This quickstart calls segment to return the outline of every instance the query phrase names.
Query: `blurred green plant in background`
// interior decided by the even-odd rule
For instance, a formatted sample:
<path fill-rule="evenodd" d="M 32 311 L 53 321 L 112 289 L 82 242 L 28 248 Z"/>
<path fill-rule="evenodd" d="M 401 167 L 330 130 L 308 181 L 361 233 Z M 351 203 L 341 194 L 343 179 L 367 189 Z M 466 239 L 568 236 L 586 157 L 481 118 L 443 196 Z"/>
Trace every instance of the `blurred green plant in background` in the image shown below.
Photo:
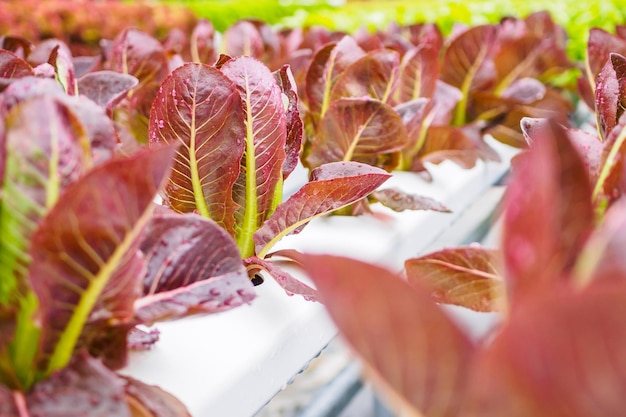
<path fill-rule="evenodd" d="M 299 27 L 319 25 L 348 32 L 352 32 L 362 27 L 372 30 L 385 28 L 390 22 L 405 24 L 420 22 L 436 22 L 445 34 L 449 34 L 455 24 L 476 25 L 486 23 L 495 23 L 505 16 L 523 17 L 535 11 L 548 10 L 556 21 L 565 27 L 571 40 L 568 47 L 570 57 L 577 60 L 583 60 L 589 27 L 598 27 L 612 31 L 616 24 L 626 24 L 626 9 L 622 0 L 582 0 L 574 2 L 570 0 L 493 0 L 489 1 L 445 0 L 436 1 L 416 0 L 339 1 L 305 0 L 248 0 L 212 1 L 190 0 L 177 1 L 169 0 L 170 3 L 181 3 L 192 9 L 195 13 L 212 21 L 216 29 L 222 31 L 237 20 L 244 18 L 257 18 L 271 24 L 287 27 Z"/>

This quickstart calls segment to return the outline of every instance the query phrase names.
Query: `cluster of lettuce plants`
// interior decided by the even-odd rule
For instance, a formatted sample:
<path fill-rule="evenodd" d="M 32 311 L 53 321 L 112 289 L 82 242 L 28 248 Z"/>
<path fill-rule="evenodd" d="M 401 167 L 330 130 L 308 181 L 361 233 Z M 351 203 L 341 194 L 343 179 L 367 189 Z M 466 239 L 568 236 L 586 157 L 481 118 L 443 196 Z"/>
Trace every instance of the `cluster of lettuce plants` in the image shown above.
<path fill-rule="evenodd" d="M 183 405 L 164 392 L 113 372 L 125 364 L 129 347 L 143 348 L 157 341 L 158 333 L 141 331 L 136 326 L 193 314 L 223 311 L 251 301 L 255 296 L 251 279 L 261 268 L 269 271 L 286 290 L 313 298 L 312 291 L 264 259 L 273 245 L 284 235 L 301 230 L 311 219 L 363 199 L 390 176 L 378 168 L 355 162 L 324 164 L 311 173 L 310 181 L 283 203 L 282 184 L 299 160 L 302 129 L 294 83 L 287 66 L 273 72 L 255 58 L 222 56 L 215 65 L 185 62 L 172 43 L 165 45 L 143 32 L 130 28 L 104 44 L 101 56 L 74 57 L 66 44 L 53 38 L 34 45 L 22 37 L 7 35 L 0 38 L 0 136 L 1 154 L 0 245 L 0 325 L 3 329 L 0 344 L 0 414 L 25 416 L 118 415 L 188 415 Z M 163 204 L 154 203 L 158 193 Z"/>
<path fill-rule="evenodd" d="M 447 249 L 406 261 L 403 278 L 384 269 L 353 260 L 325 255 L 299 257 L 318 288 L 318 294 L 350 344 L 364 361 L 368 373 L 393 406 L 408 415 L 441 416 L 572 416 L 619 415 L 624 408 L 624 369 L 626 346 L 626 323 L 623 316 L 626 297 L 625 265 L 623 259 L 626 211 L 623 200 L 626 123 L 624 112 L 626 69 L 624 30 L 620 26 L 614 35 L 598 28 L 590 32 L 587 56 L 587 77 L 580 80 L 581 92 L 595 111 L 596 121 L 583 130 L 567 128 L 550 119 L 522 119 L 522 129 L 531 148 L 516 159 L 504 202 L 502 249 L 487 249 L 475 246 Z M 436 304 L 440 303 L 460 306 L 481 312 L 500 312 L 503 320 L 486 339 L 473 340 Z"/>
<path fill-rule="evenodd" d="M 446 39 L 435 25 L 392 26 L 385 32 L 347 34 L 318 28 L 277 30 L 260 21 L 244 20 L 217 34 L 210 22 L 201 20 L 189 34 L 174 29 L 162 40 L 135 28 L 124 29 L 110 39 L 101 39 L 98 55 L 77 56 L 63 40 L 49 39 L 34 44 L 15 33 L 0 37 L 0 373 L 0 415 L 21 416 L 189 415 L 184 406 L 162 390 L 114 373 L 126 362 L 128 349 L 150 346 L 159 336 L 136 327 L 195 314 L 223 311 L 254 300 L 252 280 L 266 270 L 286 291 L 317 300 L 318 293 L 273 264 L 270 251 L 283 236 L 301 231 L 313 218 L 350 207 L 369 211 L 367 201 L 379 201 L 397 210 L 416 209 L 447 210 L 434 200 L 393 190 L 378 190 L 395 168 L 425 173 L 425 163 L 450 159 L 467 167 L 495 156 L 483 140 L 485 133 L 522 147 L 519 121 L 525 116 L 546 116 L 566 125 L 572 104 L 553 78 L 573 66 L 566 58 L 564 33 L 545 12 L 522 19 L 506 19 L 495 25 L 461 28 Z M 625 139 L 621 133 L 611 142 L 621 116 L 621 101 L 615 106 L 607 104 L 615 85 L 621 90 L 621 56 L 614 55 L 591 88 L 607 108 L 600 135 L 611 145 L 600 173 L 606 205 L 618 197 L 613 192 L 619 176 L 617 151 Z M 310 169 L 309 180 L 287 199 L 283 196 L 284 182 L 300 162 Z M 561 132 L 551 123 L 527 123 L 526 130 Z M 428 300 L 415 308 L 434 309 Z M 282 252 L 299 260 L 300 254 Z"/>

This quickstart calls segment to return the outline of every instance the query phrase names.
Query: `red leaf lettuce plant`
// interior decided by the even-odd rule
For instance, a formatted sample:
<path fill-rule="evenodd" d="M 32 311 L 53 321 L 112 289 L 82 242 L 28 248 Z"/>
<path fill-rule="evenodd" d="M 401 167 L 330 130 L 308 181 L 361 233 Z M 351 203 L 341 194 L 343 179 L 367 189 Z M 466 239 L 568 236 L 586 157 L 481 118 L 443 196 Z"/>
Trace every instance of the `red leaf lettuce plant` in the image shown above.
<path fill-rule="evenodd" d="M 305 92 L 307 140 L 304 155 L 305 164 L 311 168 L 326 162 L 355 160 L 382 167 L 387 170 L 398 169 L 424 172 L 424 162 L 438 163 L 448 158 L 464 167 L 473 167 L 478 158 L 496 159 L 497 155 L 483 142 L 483 136 L 488 133 L 500 141 L 516 146 L 525 146 L 518 124 L 523 116 L 550 117 L 565 123 L 573 105 L 556 85 L 556 77 L 572 67 L 565 53 L 565 38 L 563 29 L 554 23 L 548 13 L 536 13 L 524 19 L 506 18 L 500 24 L 457 29 L 445 40 L 436 26 L 428 24 L 397 28 L 371 35 L 362 33 L 326 44 L 315 52 L 306 71 Z"/>
<path fill-rule="evenodd" d="M 626 325 L 623 306 L 626 299 L 625 269 L 623 259 L 626 208 L 621 197 L 624 185 L 624 86 L 626 59 L 618 52 L 626 48 L 623 38 L 593 29 L 588 46 L 588 72 L 594 94 L 586 98 L 596 110 L 597 132 L 567 128 L 550 119 L 521 119 L 521 129 L 531 149 L 518 158 L 513 167 L 514 175 L 507 189 L 503 223 L 502 251 L 473 247 L 447 249 L 405 261 L 405 280 L 383 269 L 352 260 L 328 256 L 304 256 L 300 258 L 341 331 L 365 363 L 366 370 L 394 405 L 409 415 L 441 416 L 576 416 L 617 415 L 624 409 L 623 363 L 626 344 Z M 504 315 L 501 325 L 486 339 L 474 342 L 435 303 L 451 304 L 482 312 L 499 311 Z M 581 92 L 585 94 L 585 82 L 580 82 Z"/>
<path fill-rule="evenodd" d="M 312 298 L 312 291 L 265 259 L 274 244 L 285 235 L 298 232 L 312 219 L 364 198 L 388 178 L 389 174 L 375 167 L 355 162 L 338 162 L 321 166 L 311 173 L 310 181 L 283 202 L 283 182 L 296 166 L 300 151 L 302 128 L 293 80 L 287 67 L 273 73 L 258 60 L 248 57 L 233 58 L 222 56 L 216 66 L 194 63 L 188 63 L 174 70 L 161 85 L 150 115 L 150 144 L 179 143 L 172 173 L 163 193 L 164 204 L 177 213 L 197 213 L 216 222 L 233 237 L 251 276 L 264 268 L 289 292 L 300 292 Z"/>
<path fill-rule="evenodd" d="M 494 265 L 491 252 L 450 250 L 406 262 L 407 281 L 381 268 L 353 260 L 324 255 L 304 256 L 301 260 L 317 287 L 320 296 L 343 335 L 363 360 L 367 371 L 395 406 L 410 415 L 439 416 L 574 416 L 619 415 L 625 407 L 623 379 L 626 347 L 626 280 L 622 253 L 626 209 L 620 200 L 613 204 L 600 224 L 595 224 L 591 184 L 584 161 L 562 127 L 551 121 L 516 163 L 514 176 L 507 190 L 502 254 L 505 267 Z M 456 298 L 457 304 L 485 307 L 482 298 L 493 300 L 489 293 L 498 293 L 504 316 L 501 325 L 486 339 L 474 341 L 433 301 L 431 283 L 442 289 L 456 280 L 462 280 L 475 301 Z M 455 295 L 438 290 L 434 301 L 455 303 Z"/>
<path fill-rule="evenodd" d="M 226 310 L 251 300 L 255 296 L 235 243 L 216 223 L 198 216 L 174 217 L 160 213 L 153 218 L 155 196 L 168 177 L 176 151 L 175 146 L 157 147 L 125 156 L 116 155 L 119 146 L 113 122 L 107 115 L 119 96 L 133 86 L 134 77 L 99 70 L 77 78 L 72 58 L 57 45 L 41 44 L 28 57 L 35 62 L 39 53 L 49 57 L 34 67 L 15 52 L 0 50 L 4 91 L 0 92 L 0 190 L 0 415 L 92 416 L 141 416 L 189 415 L 182 404 L 156 387 L 148 386 L 131 378 L 123 378 L 111 371 L 125 365 L 128 346 L 154 342 L 154 335 L 137 333 L 134 326 L 196 313 Z M 79 94 L 83 91 L 95 100 Z"/>

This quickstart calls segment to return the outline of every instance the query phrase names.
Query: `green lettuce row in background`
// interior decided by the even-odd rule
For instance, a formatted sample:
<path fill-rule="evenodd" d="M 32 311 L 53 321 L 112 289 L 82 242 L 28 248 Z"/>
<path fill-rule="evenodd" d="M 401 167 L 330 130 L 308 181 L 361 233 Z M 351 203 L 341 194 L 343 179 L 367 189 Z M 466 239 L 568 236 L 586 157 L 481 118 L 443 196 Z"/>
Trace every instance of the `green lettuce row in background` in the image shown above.
<path fill-rule="evenodd" d="M 401 1 L 362 1 L 348 2 L 338 6 L 333 6 L 331 1 L 257 0 L 208 1 L 189 0 L 175 2 L 184 4 L 200 16 L 210 19 L 218 30 L 222 31 L 231 24 L 242 18 L 255 17 L 272 24 L 288 27 L 320 25 L 333 29 L 351 32 L 364 26 L 371 30 L 385 27 L 391 22 L 406 24 L 418 22 L 436 22 L 447 35 L 455 23 L 474 25 L 497 22 L 504 16 L 522 17 L 539 10 L 548 10 L 557 22 L 565 27 L 571 40 L 568 46 L 568 52 L 571 58 L 578 60 L 583 59 L 589 28 L 598 27 L 612 31 L 616 24 L 626 24 L 626 11 L 621 0 L 604 0 L 600 2 L 587 0 L 573 2 L 568 0 L 501 0 L 479 1 L 443 0 L 432 2 L 423 0 Z"/>

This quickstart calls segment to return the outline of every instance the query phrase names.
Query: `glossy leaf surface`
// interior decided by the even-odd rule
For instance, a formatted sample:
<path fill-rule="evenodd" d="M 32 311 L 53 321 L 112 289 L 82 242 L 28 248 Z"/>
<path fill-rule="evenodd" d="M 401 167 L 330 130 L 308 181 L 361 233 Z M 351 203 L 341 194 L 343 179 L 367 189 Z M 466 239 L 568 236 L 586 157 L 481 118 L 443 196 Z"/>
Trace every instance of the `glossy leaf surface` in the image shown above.
<path fill-rule="evenodd" d="M 587 52 L 586 61 L 588 74 L 588 78 L 595 88 L 595 82 L 601 70 L 609 58 L 610 53 L 617 53 L 626 56 L 626 40 L 619 37 L 599 28 L 592 28 L 589 32 L 589 37 L 587 45 Z"/>
<path fill-rule="evenodd" d="M 621 196 L 624 190 L 624 155 L 626 151 L 626 115 L 623 113 L 617 124 L 611 131 L 603 145 L 600 168 L 593 192 L 593 202 L 603 211 L 610 204 Z"/>
<path fill-rule="evenodd" d="M 366 196 L 388 179 L 390 175 L 381 169 L 354 162 L 338 162 L 323 165 L 312 171 L 310 181 L 305 184 L 286 201 L 278 205 L 274 214 L 254 233 L 255 250 L 260 259 L 264 257 L 275 243 L 285 236 L 299 230 L 314 218 L 346 206 Z"/>
<path fill-rule="evenodd" d="M 236 215 L 237 222 L 236 239 L 243 257 L 251 256 L 254 252 L 252 234 L 272 212 L 277 202 L 282 199 L 282 190 L 280 186 L 282 179 L 282 168 L 286 159 L 285 150 L 287 138 L 287 122 L 280 87 L 267 67 L 258 60 L 248 57 L 239 57 L 226 62 L 221 68 L 222 73 L 228 77 L 237 87 L 234 91 L 239 93 L 244 112 L 243 120 L 246 127 L 244 138 L 245 148 L 240 175 L 233 189 L 234 198 L 240 208 Z"/>
<path fill-rule="evenodd" d="M 477 311 L 485 312 L 502 310 L 506 303 L 503 278 L 503 267 L 500 254 L 495 250 L 467 247 L 462 248 L 446 249 L 417 258 L 409 259 L 404 263 L 408 281 L 431 289 L 431 297 L 438 303 L 458 305 Z"/>
<path fill-rule="evenodd" d="M 461 411 L 462 400 L 473 350 L 471 343 L 440 309 L 432 303 L 427 290 L 413 286 L 382 268 L 350 259 L 321 255 L 307 255 L 303 261 L 305 269 L 316 285 L 320 299 L 326 306 L 331 316 L 350 345 L 366 363 L 368 369 L 384 381 L 384 385 L 398 393 L 407 403 L 426 416 L 454 416 Z"/>
<path fill-rule="evenodd" d="M 596 101 L 597 117 L 601 136 L 606 139 L 611 132 L 615 127 L 624 111 L 624 106 L 626 103 L 626 57 L 615 53 L 611 53 L 609 59 L 599 74 L 597 79 L 596 88 Z"/>
<path fill-rule="evenodd" d="M 200 64 L 188 64 L 177 69 L 163 82 L 151 111 L 149 128 L 151 144 L 166 143 L 180 143 L 175 160 L 173 170 L 164 192 L 165 203 L 177 212 L 196 212 L 217 222 L 230 232 L 234 234 L 235 212 L 238 208 L 232 197 L 232 190 L 240 171 L 240 162 L 244 149 L 245 126 L 240 98 L 232 82 L 215 68 Z"/>
<path fill-rule="evenodd" d="M 290 68 L 288 66 L 284 66 L 274 73 L 277 82 L 281 89 L 282 93 L 287 99 L 288 103 L 286 109 L 286 138 L 285 149 L 286 157 L 282 169 L 283 179 L 287 178 L 295 168 L 299 161 L 303 135 L 303 124 L 299 110 L 299 102 L 297 92 L 297 86 Z"/>
<path fill-rule="evenodd" d="M 142 298 L 136 302 L 136 315 L 143 321 L 151 323 L 157 320 L 178 318 L 188 314 L 202 312 L 209 313 L 224 310 L 252 300 L 255 295 L 243 264 L 237 247 L 231 236 L 221 227 L 214 222 L 196 215 L 171 215 L 154 217 L 146 229 L 140 248 L 146 255 L 147 268 L 143 281 Z"/>

